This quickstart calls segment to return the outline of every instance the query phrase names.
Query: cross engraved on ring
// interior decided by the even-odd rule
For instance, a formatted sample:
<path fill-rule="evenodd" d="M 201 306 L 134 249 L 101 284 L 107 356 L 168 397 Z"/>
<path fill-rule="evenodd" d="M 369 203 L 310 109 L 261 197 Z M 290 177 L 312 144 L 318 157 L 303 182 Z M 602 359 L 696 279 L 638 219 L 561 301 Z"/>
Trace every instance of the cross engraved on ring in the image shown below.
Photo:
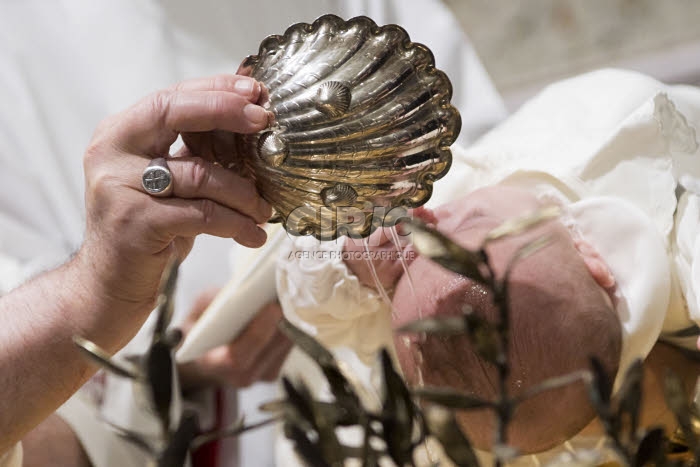
<path fill-rule="evenodd" d="M 166 189 L 171 179 L 170 175 L 164 170 L 157 168 L 150 171 L 143 176 L 143 182 L 144 186 L 148 191 L 155 192 L 160 192 Z"/>

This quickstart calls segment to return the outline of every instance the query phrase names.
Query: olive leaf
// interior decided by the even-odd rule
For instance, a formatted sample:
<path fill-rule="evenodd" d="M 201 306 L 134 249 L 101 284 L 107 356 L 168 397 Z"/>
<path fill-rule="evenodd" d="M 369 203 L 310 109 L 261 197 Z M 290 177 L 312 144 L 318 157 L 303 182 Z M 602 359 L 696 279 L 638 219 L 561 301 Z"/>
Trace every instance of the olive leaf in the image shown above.
<path fill-rule="evenodd" d="M 625 373 L 622 383 L 617 395 L 617 410 L 616 416 L 621 422 L 626 418 L 629 423 L 629 436 L 632 440 L 637 432 L 639 421 L 639 414 L 641 406 L 642 390 L 643 365 L 641 359 L 636 359 L 630 366 Z"/>
<path fill-rule="evenodd" d="M 110 430 L 114 432 L 118 436 L 137 447 L 154 459 L 158 457 L 158 450 L 154 447 L 153 442 L 143 435 L 121 427 L 114 424 L 108 420 L 101 418 L 101 422 L 108 426 Z"/>
<path fill-rule="evenodd" d="M 412 400 L 411 395 L 402 378 L 395 370 L 390 355 L 384 347 L 380 354 L 380 358 L 383 378 L 382 382 L 383 396 L 381 420 L 388 453 L 397 466 L 401 466 L 412 463 L 414 419 L 416 409 Z"/>
<path fill-rule="evenodd" d="M 311 336 L 295 326 L 285 318 L 282 318 L 278 325 L 280 329 L 290 340 L 319 365 L 330 386 L 331 391 L 335 398 L 337 403 L 346 409 L 349 414 L 357 412 L 361 404 L 350 383 L 340 369 L 332 353 Z"/>
<path fill-rule="evenodd" d="M 447 388 L 424 387 L 413 388 L 412 394 L 424 401 L 426 401 L 453 409 L 463 410 L 488 408 L 494 408 L 493 402 L 472 396 L 463 392 Z"/>
<path fill-rule="evenodd" d="M 603 414 L 607 412 L 609 407 L 612 390 L 612 380 L 600 361 L 597 357 L 591 357 L 590 359 L 592 378 L 592 383 L 589 389 L 589 394 L 594 406 L 599 414 Z"/>
<path fill-rule="evenodd" d="M 197 415 L 191 410 L 185 410 L 176 429 L 170 438 L 167 445 L 158 458 L 157 467 L 183 467 L 187 459 L 191 443 L 198 433 L 199 429 Z"/>
<path fill-rule="evenodd" d="M 413 245 L 419 254 L 428 258 L 447 269 L 483 284 L 489 284 L 487 279 L 481 271 L 485 263 L 484 257 L 480 251 L 471 251 L 462 247 L 438 231 L 429 227 L 418 219 L 412 219 L 403 224 L 406 231 L 412 234 Z"/>
<path fill-rule="evenodd" d="M 425 412 L 425 418 L 429 431 L 441 444 L 448 457 L 457 465 L 461 467 L 478 467 L 479 465 L 476 455 L 468 439 L 461 430 L 452 412 L 444 408 L 437 406 L 430 406 Z"/>
<path fill-rule="evenodd" d="M 129 363 L 118 362 L 112 358 L 110 354 L 96 344 L 79 336 L 75 335 L 72 340 L 84 356 L 106 370 L 118 376 L 134 380 L 139 380 L 142 376 L 138 368 Z"/>
<path fill-rule="evenodd" d="M 498 326 L 479 316 L 475 313 L 466 313 L 464 316 L 465 326 L 467 330 L 466 334 L 473 345 L 478 355 L 487 361 L 495 364 L 503 361 L 505 357 L 501 332 Z"/>
<path fill-rule="evenodd" d="M 162 274 L 157 301 L 156 312 L 156 321 L 152 338 L 153 343 L 159 340 L 163 340 L 173 315 L 174 309 L 174 303 L 173 299 L 179 273 L 179 262 L 175 256 L 171 256 Z"/>
<path fill-rule="evenodd" d="M 196 450 L 203 445 L 213 441 L 225 438 L 237 436 L 241 434 L 270 424 L 279 421 L 277 417 L 270 418 L 246 425 L 245 424 L 245 417 L 242 416 L 236 421 L 228 427 L 224 429 L 205 433 L 199 435 L 191 442 L 191 450 Z"/>
<path fill-rule="evenodd" d="M 648 430 L 643 436 L 638 444 L 636 452 L 634 456 L 633 467 L 642 467 L 646 465 L 664 465 L 664 457 L 666 445 L 666 438 L 664 429 L 659 427 Z"/>
<path fill-rule="evenodd" d="M 668 407 L 674 414 L 677 420 L 685 442 L 696 456 L 700 453 L 698 442 L 698 438 L 692 426 L 691 411 L 683 385 L 683 383 L 679 376 L 671 370 L 667 369 L 664 381 L 664 394 L 666 403 Z"/>
<path fill-rule="evenodd" d="M 338 426 L 350 426 L 359 424 L 359 419 L 356 413 L 349 413 L 346 409 L 335 402 L 328 402 L 312 400 L 313 412 L 322 414 L 323 417 L 331 421 L 331 424 Z M 285 416 L 289 411 L 294 409 L 293 405 L 287 400 L 273 400 L 262 404 L 258 407 L 260 411 L 274 414 L 277 416 Z"/>
<path fill-rule="evenodd" d="M 514 406 L 524 401 L 541 393 L 556 389 L 562 387 L 567 386 L 580 381 L 589 383 L 593 380 L 590 372 L 586 370 L 581 370 L 560 376 L 549 378 L 532 387 L 528 388 L 514 398 L 513 400 Z"/>
<path fill-rule="evenodd" d="M 168 432 L 170 428 L 170 412 L 173 395 L 173 366 L 172 351 L 170 347 L 162 341 L 158 340 L 152 344 L 145 358 L 145 371 L 148 391 L 153 408 L 157 415 L 164 433 Z"/>
<path fill-rule="evenodd" d="M 284 376 L 283 381 L 284 390 L 288 398 L 304 423 L 297 423 L 298 428 L 308 427 L 306 431 L 316 431 L 318 439 L 316 444 L 322 455 L 332 466 L 344 460 L 344 452 L 335 432 L 335 428 L 332 419 L 326 417 L 324 413 L 315 410 L 312 397 L 310 392 L 306 385 L 300 380 L 296 385 L 292 383 Z"/>
<path fill-rule="evenodd" d="M 489 232 L 484 240 L 484 244 L 504 238 L 504 237 L 518 235 L 528 230 L 533 228 L 542 223 L 556 218 L 561 215 L 561 209 L 557 206 L 547 206 L 521 217 L 507 220 L 497 227 Z"/>
<path fill-rule="evenodd" d="M 293 423 L 285 423 L 284 428 L 285 436 L 293 442 L 295 450 L 298 454 L 306 463 L 306 465 L 317 467 L 331 467 L 329 463 L 324 458 L 316 445 L 308 437 L 306 432 Z"/>

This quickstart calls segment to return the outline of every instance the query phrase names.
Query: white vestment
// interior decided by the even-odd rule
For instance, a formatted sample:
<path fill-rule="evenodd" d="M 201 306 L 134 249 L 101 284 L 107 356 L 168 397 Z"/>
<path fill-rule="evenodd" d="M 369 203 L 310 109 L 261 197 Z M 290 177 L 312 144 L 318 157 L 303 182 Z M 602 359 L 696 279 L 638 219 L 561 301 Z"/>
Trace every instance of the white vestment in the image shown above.
<path fill-rule="evenodd" d="M 99 120 L 119 111 L 149 93 L 184 79 L 235 71 L 244 56 L 257 52 L 260 41 L 268 35 L 281 33 L 292 23 L 312 20 L 324 13 L 337 13 L 345 17 L 367 14 L 381 24 L 397 22 L 406 28 L 414 40 L 426 43 L 435 53 L 438 67 L 446 71 L 455 85 L 454 101 L 462 108 L 465 142 L 504 116 L 505 109 L 454 18 L 440 1 L 399 1 L 303 0 L 267 2 L 122 0 L 118 2 L 78 0 L 4 2 L 0 10 L 0 168 L 0 295 L 38 272 L 63 262 L 81 243 L 84 225 L 82 155 Z M 75 397 L 59 412 L 77 433 L 95 467 L 145 464 L 143 453 L 112 434 L 97 418 L 93 402 L 100 400 L 100 415 L 119 425 L 147 432 L 154 430 L 153 421 L 134 405 L 131 387 L 123 381 L 112 377 Z M 200 290 L 222 283 L 230 274 L 227 256 L 220 254 L 233 244 L 231 240 L 201 237 L 181 270 L 176 321 L 183 317 Z M 270 430 L 246 435 L 241 465 L 273 466 Z M 142 352 L 149 325 L 122 353 Z M 245 393 L 251 401 L 271 398 L 273 391 L 259 388 Z M 243 412 L 254 409 L 243 398 Z"/>
<path fill-rule="evenodd" d="M 454 164 L 444 180 L 438 181 L 428 206 L 437 206 L 480 187 L 500 183 L 529 188 L 540 197 L 564 206 L 563 221 L 598 250 L 616 278 L 617 311 L 623 327 L 623 347 L 619 374 L 637 357 L 645 357 L 659 337 L 700 322 L 700 153 L 696 139 L 700 125 L 700 88 L 667 86 L 639 74 L 614 70 L 601 70 L 552 85 L 466 150 L 453 146 Z M 342 242 L 320 244 L 310 237 L 294 239 L 282 253 L 278 263 L 278 292 L 286 317 L 331 347 L 350 348 L 366 366 L 380 346 L 392 347 L 390 309 L 375 292 L 360 284 L 341 260 Z M 363 376 L 368 374 L 356 358 L 350 360 Z M 323 261 L 313 252 L 326 251 Z M 694 340 L 676 344 L 695 346 Z"/>

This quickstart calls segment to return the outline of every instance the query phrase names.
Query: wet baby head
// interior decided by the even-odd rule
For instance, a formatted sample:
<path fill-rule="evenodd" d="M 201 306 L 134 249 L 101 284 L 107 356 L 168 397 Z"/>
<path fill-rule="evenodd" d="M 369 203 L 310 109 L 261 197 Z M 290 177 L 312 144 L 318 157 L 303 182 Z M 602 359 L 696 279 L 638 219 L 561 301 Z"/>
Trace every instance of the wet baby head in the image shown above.
<path fill-rule="evenodd" d="M 511 394 L 516 394 L 548 378 L 588 368 L 590 355 L 598 357 L 611 375 L 616 374 L 621 350 L 621 326 L 605 288 L 615 284 L 610 272 L 590 246 L 574 240 L 566 227 L 559 221 L 550 221 L 518 236 L 508 237 L 489 244 L 486 249 L 497 277 L 501 277 L 509 261 L 520 247 L 546 234 L 550 240 L 546 247 L 517 262 L 511 273 L 508 298 L 511 312 L 509 344 L 511 371 L 508 383 Z M 483 398 L 494 399 L 497 394 L 497 374 L 494 366 L 479 358 L 466 337 L 429 337 L 424 341 L 408 335 L 396 335 L 395 346 L 404 373 L 410 385 L 449 386 Z M 466 304 L 479 315 L 496 323 L 498 314 L 489 291 L 475 282 L 448 271 L 425 258 L 418 257 L 409 268 L 417 292 L 411 292 L 407 277 L 400 278 L 393 299 L 395 310 L 394 326 L 399 326 L 419 318 L 419 309 L 423 317 L 461 314 Z M 582 382 L 546 392 L 527 401 L 517 409 L 508 433 L 509 442 L 524 452 L 536 452 L 548 449 L 573 436 L 591 420 L 594 414 Z M 436 210 L 437 228 L 464 247 L 478 249 L 486 234 L 506 220 L 526 214 L 540 207 L 539 201 L 527 191 L 501 186 L 495 186 L 476 191 L 465 197 L 446 204 Z M 477 447 L 487 449 L 493 440 L 496 424 L 491 412 L 482 410 L 474 412 L 461 412 L 458 416 L 460 423 Z"/>

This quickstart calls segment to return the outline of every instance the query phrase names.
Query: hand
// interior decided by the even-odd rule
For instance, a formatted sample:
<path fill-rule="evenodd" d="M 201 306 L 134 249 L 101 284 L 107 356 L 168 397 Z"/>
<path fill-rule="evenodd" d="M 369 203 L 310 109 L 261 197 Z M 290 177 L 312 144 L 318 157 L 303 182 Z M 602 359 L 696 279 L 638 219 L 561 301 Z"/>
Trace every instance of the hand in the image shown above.
<path fill-rule="evenodd" d="M 75 260 L 90 272 L 84 278 L 92 293 L 103 296 L 123 314 L 134 313 L 142 317 L 152 308 L 162 271 L 170 256 L 174 254 L 181 260 L 190 252 L 195 236 L 202 233 L 231 238 L 246 246 L 257 247 L 265 243 L 266 233 L 257 225 L 265 222 L 271 214 L 271 207 L 260 197 L 251 181 L 214 163 L 215 152 L 207 149 L 215 146 L 216 135 L 259 132 L 268 125 L 268 112 L 256 104 L 263 91 L 262 85 L 247 77 L 224 75 L 185 82 L 147 97 L 119 114 L 108 118 L 100 124 L 84 157 L 87 217 L 85 240 Z M 177 156 L 166 160 L 173 175 L 173 197 L 157 198 L 146 194 L 141 186 L 141 173 L 153 157 L 168 157 L 170 146 L 181 133 L 187 145 Z M 103 323 L 117 326 L 113 333 L 123 333 L 119 323 Z M 127 334 L 135 332 L 132 325 Z M 138 320 L 125 320 L 131 324 Z"/>
<path fill-rule="evenodd" d="M 180 365 L 179 369 L 183 391 L 191 390 L 214 386 L 241 388 L 249 386 L 258 381 L 274 381 L 277 377 L 292 344 L 279 330 L 277 325 L 282 316 L 282 311 L 279 303 L 273 302 L 264 306 L 235 340 L 229 344 L 211 350 L 197 360 Z M 183 330 L 186 334 L 214 297 L 217 291 L 213 290 L 204 293 L 198 298 L 183 326 Z"/>
<path fill-rule="evenodd" d="M 223 167 L 238 166 L 237 161 L 235 133 L 224 130 L 213 130 L 205 132 L 182 132 L 181 136 L 185 146 L 178 152 L 176 156 L 197 156 L 219 162 Z M 267 104 L 269 100 L 269 93 L 263 84 L 251 79 L 246 79 L 240 76 L 225 75 L 194 81 L 183 82 L 173 87 L 177 90 L 184 91 L 205 84 L 212 88 L 217 86 L 217 80 L 235 80 L 234 87 L 236 93 L 261 106 Z M 268 112 L 268 125 L 274 117 L 274 113 Z M 225 87 L 231 84 L 221 83 Z"/>
<path fill-rule="evenodd" d="M 370 258 L 382 287 L 390 293 L 404 272 L 400 259 L 402 254 L 408 265 L 414 259 L 416 253 L 408 242 L 410 238 L 402 235 L 398 236 L 400 243 L 398 248 L 392 239 L 391 234 L 387 228 L 379 228 L 368 237 L 369 254 L 364 245 L 364 240 L 348 238 L 344 246 L 345 258 L 345 263 L 352 273 L 357 277 L 361 284 L 376 290 L 377 286 L 367 259 Z M 420 218 L 426 223 L 434 224 L 436 219 L 430 210 L 423 208 L 416 208 L 411 211 L 412 216 Z M 400 233 L 400 224 L 396 226 Z"/>

